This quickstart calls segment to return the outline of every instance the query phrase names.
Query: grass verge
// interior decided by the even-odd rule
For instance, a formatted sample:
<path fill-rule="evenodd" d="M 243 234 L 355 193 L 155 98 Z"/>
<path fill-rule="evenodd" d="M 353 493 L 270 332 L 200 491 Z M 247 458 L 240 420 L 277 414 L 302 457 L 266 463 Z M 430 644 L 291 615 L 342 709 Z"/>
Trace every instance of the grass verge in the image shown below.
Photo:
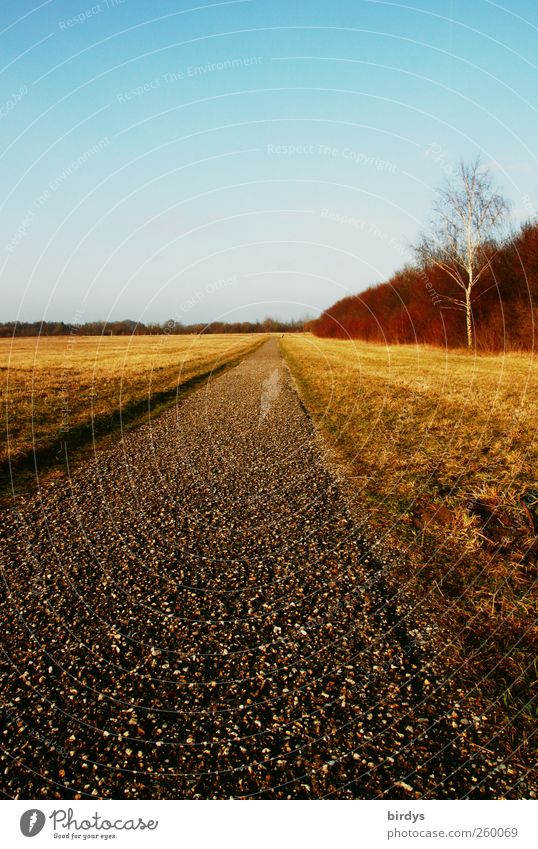
<path fill-rule="evenodd" d="M 538 399 L 537 364 L 532 355 L 478 356 L 419 346 L 386 346 L 350 341 L 328 340 L 307 335 L 283 338 L 282 349 L 307 409 L 351 478 L 365 527 L 387 546 L 404 554 L 397 580 L 422 600 L 441 623 L 454 649 L 452 660 L 502 711 L 503 719 L 527 732 L 537 714 L 537 607 L 538 513 L 527 510 L 521 496 L 538 486 Z"/>

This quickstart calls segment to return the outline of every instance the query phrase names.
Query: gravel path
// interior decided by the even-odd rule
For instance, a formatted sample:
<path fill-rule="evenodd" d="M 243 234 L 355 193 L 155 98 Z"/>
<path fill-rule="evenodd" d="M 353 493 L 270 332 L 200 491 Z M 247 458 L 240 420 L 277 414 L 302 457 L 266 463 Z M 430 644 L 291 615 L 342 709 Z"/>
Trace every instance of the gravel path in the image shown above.
<path fill-rule="evenodd" d="M 339 486 L 292 385 L 273 339 L 232 370 L 210 382 L 152 423 L 131 432 L 64 481 L 53 484 L 0 520 L 0 556 L 9 593 L 2 606 L 7 727 L 2 758 L 4 794 L 11 797 L 84 798 L 88 796 L 123 798 L 377 798 L 528 796 L 533 786 L 523 766 L 505 763 L 486 746 L 490 733 L 483 718 L 465 712 L 465 694 L 441 682 L 447 673 L 436 668 L 430 627 L 412 620 L 412 605 L 389 591 L 387 568 L 366 550 Z"/>

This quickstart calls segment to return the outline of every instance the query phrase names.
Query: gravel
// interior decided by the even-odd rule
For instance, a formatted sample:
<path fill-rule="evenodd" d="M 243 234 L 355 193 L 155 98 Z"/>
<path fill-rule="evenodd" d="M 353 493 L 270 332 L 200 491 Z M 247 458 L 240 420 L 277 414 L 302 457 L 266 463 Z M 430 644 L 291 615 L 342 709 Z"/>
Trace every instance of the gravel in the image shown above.
<path fill-rule="evenodd" d="M 211 381 L 155 420 L 131 432 L 73 472 L 70 479 L 45 485 L 38 496 L 19 502 L 0 519 L 0 555 L 8 591 L 1 607 L 5 720 L 2 761 L 4 794 L 16 798 L 464 798 L 523 798 L 536 792 L 536 779 L 515 757 L 505 760 L 484 717 L 471 713 L 464 694 L 435 659 L 433 625 L 417 621 L 413 602 L 391 589 L 390 567 L 366 547 L 338 480 L 298 398 L 274 338 L 227 373 Z"/>

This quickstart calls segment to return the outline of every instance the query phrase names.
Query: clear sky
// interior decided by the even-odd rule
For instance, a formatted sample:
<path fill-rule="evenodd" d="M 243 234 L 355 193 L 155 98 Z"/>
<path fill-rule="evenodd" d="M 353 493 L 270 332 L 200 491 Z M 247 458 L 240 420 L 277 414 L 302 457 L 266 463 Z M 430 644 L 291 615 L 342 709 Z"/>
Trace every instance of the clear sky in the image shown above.
<path fill-rule="evenodd" d="M 511 201 L 516 223 L 535 214 L 538 191 L 538 4 L 533 0 L 403 0 L 237 0 L 233 2 L 90 0 L 18 0 L 0 7 L 0 174 L 1 319 L 86 321 L 100 319 L 208 321 L 313 315 L 342 296 L 381 281 L 411 257 L 408 248 L 427 218 L 435 188 L 461 155 L 468 160 L 478 154 L 494 169 L 499 186 Z"/>

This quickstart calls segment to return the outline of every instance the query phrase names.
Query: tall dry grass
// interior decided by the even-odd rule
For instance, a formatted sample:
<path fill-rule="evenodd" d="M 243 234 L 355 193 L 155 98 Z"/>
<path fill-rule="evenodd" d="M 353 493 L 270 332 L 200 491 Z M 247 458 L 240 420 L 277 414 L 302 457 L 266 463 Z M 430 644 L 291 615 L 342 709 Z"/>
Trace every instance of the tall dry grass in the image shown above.
<path fill-rule="evenodd" d="M 169 396 L 173 399 L 175 391 L 195 379 L 234 361 L 261 343 L 260 336 L 238 335 L 87 337 L 74 335 L 61 337 L 40 337 L 0 340 L 1 399 L 4 437 L 0 446 L 0 467 L 9 459 L 15 464 L 36 452 L 56 449 L 62 439 L 90 434 L 96 425 L 117 425 L 120 410 L 127 420 L 132 412 Z"/>
<path fill-rule="evenodd" d="M 486 689 L 516 713 L 537 716 L 537 533 L 521 499 L 523 493 L 538 486 L 538 376 L 536 360 L 531 355 L 477 356 L 422 346 L 386 346 L 352 341 L 327 340 L 309 336 L 284 338 L 283 350 L 307 407 L 352 476 L 366 527 L 381 536 L 393 550 L 403 552 L 406 568 L 397 576 L 441 617 L 471 671 L 484 680 Z"/>

